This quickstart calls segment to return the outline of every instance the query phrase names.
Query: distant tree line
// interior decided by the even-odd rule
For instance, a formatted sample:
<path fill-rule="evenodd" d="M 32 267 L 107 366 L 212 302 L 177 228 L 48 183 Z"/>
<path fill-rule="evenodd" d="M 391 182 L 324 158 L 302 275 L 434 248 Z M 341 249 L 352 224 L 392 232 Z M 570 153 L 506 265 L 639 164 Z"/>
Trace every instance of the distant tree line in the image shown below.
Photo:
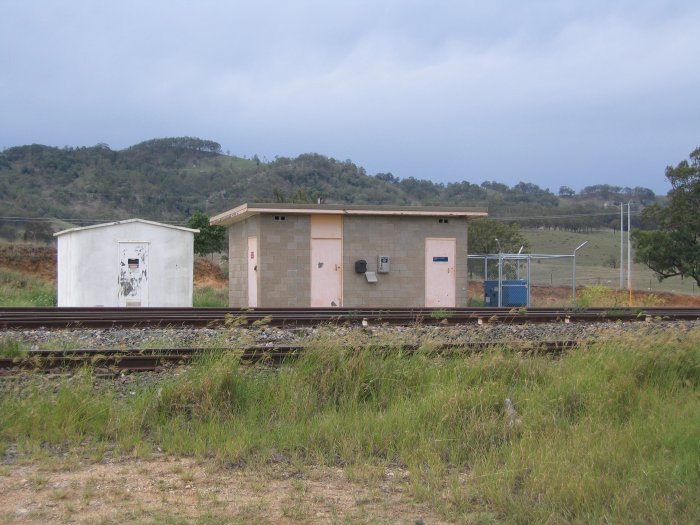
<path fill-rule="evenodd" d="M 628 201 L 633 200 L 643 203 L 653 203 L 656 199 L 655 193 L 650 189 L 642 187 L 623 187 L 604 184 L 585 186 L 579 193 L 567 186 L 561 186 L 558 193 L 561 198 L 584 200 L 589 199 L 598 199 L 606 201 Z"/>

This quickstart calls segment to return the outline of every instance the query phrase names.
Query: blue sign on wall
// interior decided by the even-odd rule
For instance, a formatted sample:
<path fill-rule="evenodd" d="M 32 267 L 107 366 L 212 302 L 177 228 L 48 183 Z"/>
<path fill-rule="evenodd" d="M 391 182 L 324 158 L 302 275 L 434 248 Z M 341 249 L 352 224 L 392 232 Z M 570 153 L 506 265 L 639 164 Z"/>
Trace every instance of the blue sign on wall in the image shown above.
<path fill-rule="evenodd" d="M 446 257 L 433 257 L 433 262 L 448 262 L 448 257 L 444 256 Z"/>

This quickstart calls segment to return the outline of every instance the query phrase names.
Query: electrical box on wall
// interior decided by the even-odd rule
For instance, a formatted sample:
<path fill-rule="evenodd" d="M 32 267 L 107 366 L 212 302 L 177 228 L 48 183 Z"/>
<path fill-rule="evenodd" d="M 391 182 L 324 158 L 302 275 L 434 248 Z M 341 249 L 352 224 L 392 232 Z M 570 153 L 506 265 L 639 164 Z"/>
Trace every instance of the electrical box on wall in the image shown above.
<path fill-rule="evenodd" d="M 377 272 L 380 273 L 390 273 L 390 260 L 389 256 L 378 255 Z"/>

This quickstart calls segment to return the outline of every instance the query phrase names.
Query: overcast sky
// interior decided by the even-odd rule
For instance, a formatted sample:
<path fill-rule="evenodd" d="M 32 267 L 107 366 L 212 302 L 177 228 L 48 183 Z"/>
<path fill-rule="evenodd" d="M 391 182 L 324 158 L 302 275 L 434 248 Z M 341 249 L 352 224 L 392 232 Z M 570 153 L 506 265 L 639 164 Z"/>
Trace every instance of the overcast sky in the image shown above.
<path fill-rule="evenodd" d="M 314 152 L 359 164 L 370 174 L 381 172 L 445 182 L 492 180 L 512 185 L 525 180 L 556 191 L 564 184 L 577 190 L 592 184 L 648 187 L 661 194 L 669 189 L 664 177 L 664 166 L 678 163 L 700 144 L 700 1 L 600 0 L 519 1 L 301 0 L 200 1 L 156 0 L 0 0 L 0 148 L 35 143 L 57 146 L 90 146 L 102 142 L 118 150 L 148 139 L 186 135 L 214 140 L 233 155 L 266 158 Z"/>

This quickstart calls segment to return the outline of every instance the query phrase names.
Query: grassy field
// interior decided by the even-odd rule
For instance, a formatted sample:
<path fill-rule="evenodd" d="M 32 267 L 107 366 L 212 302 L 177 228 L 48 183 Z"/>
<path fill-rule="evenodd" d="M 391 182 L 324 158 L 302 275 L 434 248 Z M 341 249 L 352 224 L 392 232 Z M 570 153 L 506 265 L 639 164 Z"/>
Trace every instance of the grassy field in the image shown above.
<path fill-rule="evenodd" d="M 0 394 L 0 458 L 11 447 L 22 456 L 41 459 L 51 450 L 88 452 L 96 462 L 107 449 L 119 455 L 147 457 L 157 449 L 169 455 L 211 458 L 252 468 L 283 460 L 303 470 L 305 465 L 341 466 L 350 478 L 371 486 L 389 468 L 408 470 L 410 496 L 450 520 L 480 523 L 700 523 L 700 394 L 700 332 L 691 329 L 683 333 L 671 331 L 632 340 L 618 339 L 579 348 L 558 359 L 542 355 L 524 356 L 504 348 L 461 358 L 442 358 L 426 348 L 417 354 L 403 355 L 398 351 L 376 351 L 360 329 L 344 336 L 321 330 L 301 358 L 276 368 L 242 366 L 236 352 L 213 354 L 181 374 L 150 385 L 132 386 L 126 395 L 97 381 L 88 369 L 76 377 L 47 381 L 40 377 L 8 385 Z"/>
<path fill-rule="evenodd" d="M 532 253 L 549 254 L 572 254 L 573 250 L 583 242 L 588 240 L 588 244 L 577 252 L 577 285 L 586 285 L 597 284 L 609 286 L 614 288 L 619 287 L 619 275 L 620 233 L 611 230 L 586 233 L 578 233 L 550 230 L 523 230 L 532 246 Z M 700 292 L 692 279 L 669 278 L 659 283 L 652 271 L 643 265 L 632 264 L 633 289 L 672 292 L 690 294 L 700 294 Z M 570 286 L 572 275 L 572 259 L 568 258 L 560 261 L 544 261 L 532 264 L 532 284 L 552 284 L 556 286 Z M 627 287 L 627 239 L 625 233 L 624 244 L 625 269 L 624 286 Z M 615 268 L 605 266 L 606 261 L 613 259 L 619 265 Z M 521 275 L 525 276 L 527 270 L 523 264 Z"/>
<path fill-rule="evenodd" d="M 35 306 L 39 307 L 56 305 L 57 295 L 55 284 L 21 272 L 0 268 L 0 306 L 12 307 L 29 306 Z"/>

